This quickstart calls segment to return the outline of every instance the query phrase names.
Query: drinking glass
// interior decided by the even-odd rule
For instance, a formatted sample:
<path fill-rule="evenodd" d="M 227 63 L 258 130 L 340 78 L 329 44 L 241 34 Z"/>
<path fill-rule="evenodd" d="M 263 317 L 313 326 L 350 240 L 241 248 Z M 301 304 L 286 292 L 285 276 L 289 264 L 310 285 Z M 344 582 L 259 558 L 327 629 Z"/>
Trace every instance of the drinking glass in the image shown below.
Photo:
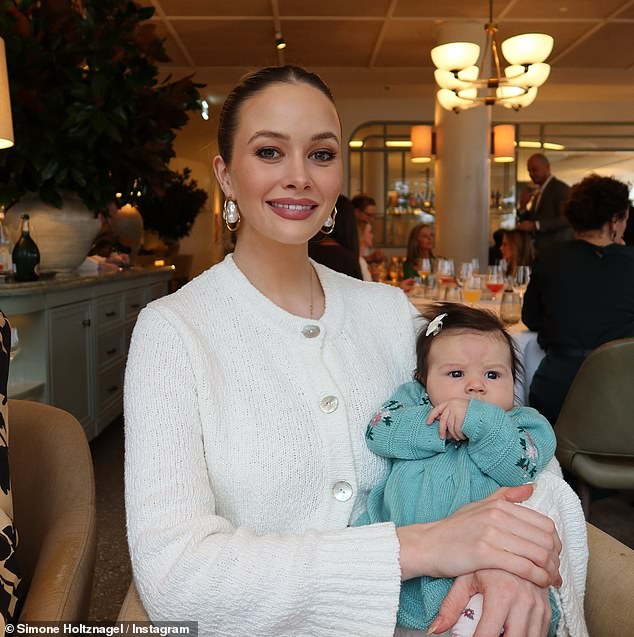
<path fill-rule="evenodd" d="M 476 303 L 480 301 L 482 294 L 481 279 L 477 276 L 471 276 L 464 281 L 462 289 L 462 295 L 464 302 L 469 303 L 473 307 Z"/>
<path fill-rule="evenodd" d="M 513 280 L 513 287 L 515 291 L 519 292 L 522 298 L 527 286 L 530 279 L 531 270 L 529 266 L 521 265 L 517 267 Z"/>
<path fill-rule="evenodd" d="M 480 274 L 479 273 L 480 268 L 479 259 L 475 257 L 471 259 L 472 271 L 474 275 Z"/>
<path fill-rule="evenodd" d="M 19 354 L 20 350 L 20 346 L 18 330 L 16 327 L 11 327 L 11 340 L 10 357 L 10 361 L 13 361 L 15 357 Z"/>
<path fill-rule="evenodd" d="M 489 266 L 487 279 L 486 286 L 492 294 L 492 300 L 496 302 L 496 294 L 500 292 L 504 286 L 504 276 L 499 265 L 495 265 L 493 266 Z"/>
<path fill-rule="evenodd" d="M 522 303 L 521 296 L 519 293 L 509 290 L 503 291 L 500 308 L 500 318 L 504 323 L 509 325 L 517 323 L 521 320 L 521 313 Z"/>
<path fill-rule="evenodd" d="M 431 272 L 431 259 L 427 258 L 421 258 L 417 260 L 417 270 L 422 282 L 424 283 Z"/>
<path fill-rule="evenodd" d="M 437 266 L 435 270 L 441 285 L 445 286 L 451 284 L 454 280 L 454 264 L 453 259 L 449 259 L 439 258 L 436 262 Z"/>
<path fill-rule="evenodd" d="M 464 282 L 468 279 L 472 277 L 473 273 L 473 266 L 471 262 L 465 262 L 461 263 L 457 280 L 460 287 L 464 286 Z"/>

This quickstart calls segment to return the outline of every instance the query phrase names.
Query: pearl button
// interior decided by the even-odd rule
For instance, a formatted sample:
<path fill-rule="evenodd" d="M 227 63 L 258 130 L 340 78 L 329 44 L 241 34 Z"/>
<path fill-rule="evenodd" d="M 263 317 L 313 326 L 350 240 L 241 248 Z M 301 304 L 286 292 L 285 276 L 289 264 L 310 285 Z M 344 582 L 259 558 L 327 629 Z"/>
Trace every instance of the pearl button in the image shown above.
<path fill-rule="evenodd" d="M 305 325 L 302 330 L 302 334 L 307 338 L 315 338 L 320 334 L 320 330 L 319 326 L 315 325 Z"/>
<path fill-rule="evenodd" d="M 334 485 L 332 490 L 334 495 L 335 499 L 341 502 L 348 501 L 352 497 L 353 493 L 352 486 L 348 482 L 344 481 L 339 481 Z"/>
<path fill-rule="evenodd" d="M 320 407 L 322 411 L 328 414 L 332 413 L 337 409 L 338 405 L 338 399 L 334 396 L 330 395 L 321 399 L 320 403 Z"/>

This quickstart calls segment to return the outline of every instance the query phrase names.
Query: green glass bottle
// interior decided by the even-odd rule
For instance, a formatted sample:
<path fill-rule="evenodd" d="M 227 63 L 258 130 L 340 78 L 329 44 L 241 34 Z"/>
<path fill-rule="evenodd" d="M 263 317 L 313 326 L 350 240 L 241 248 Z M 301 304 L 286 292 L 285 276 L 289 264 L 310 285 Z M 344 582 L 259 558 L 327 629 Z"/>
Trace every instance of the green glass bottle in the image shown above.
<path fill-rule="evenodd" d="M 14 247 L 12 257 L 15 270 L 14 275 L 15 281 L 20 282 L 34 281 L 38 279 L 38 265 L 40 261 L 40 253 L 36 244 L 30 234 L 30 228 L 29 215 L 25 214 L 21 216 L 22 222 L 22 230 L 21 235 Z"/>

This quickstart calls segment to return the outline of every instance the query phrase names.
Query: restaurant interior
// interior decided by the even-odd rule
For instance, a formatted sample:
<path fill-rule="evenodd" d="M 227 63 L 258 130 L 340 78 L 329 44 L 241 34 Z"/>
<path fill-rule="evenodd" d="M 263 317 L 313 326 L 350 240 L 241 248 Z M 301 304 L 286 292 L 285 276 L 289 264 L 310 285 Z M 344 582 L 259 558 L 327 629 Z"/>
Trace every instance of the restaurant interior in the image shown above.
<path fill-rule="evenodd" d="M 201 193 L 195 212 L 176 240 L 152 227 L 143 234 L 133 199 L 129 219 L 118 213 L 125 261 L 111 269 L 85 258 L 101 224 L 93 225 L 87 245 L 67 236 L 64 225 L 38 231 L 38 218 L 31 214 L 31 233 L 42 252 L 39 281 L 23 282 L 2 275 L 0 307 L 13 327 L 8 391 L 10 428 L 19 448 L 10 464 L 16 519 L 29 519 L 22 559 L 38 587 L 27 610 L 33 619 L 116 621 L 132 582 L 123 503 L 123 378 L 127 351 L 138 312 L 149 302 L 177 289 L 223 259 L 232 250 L 234 238 L 222 219 L 224 198 L 212 170 L 220 108 L 229 91 L 244 74 L 260 66 L 298 64 L 318 73 L 332 89 L 342 125 L 343 190 L 347 198 L 364 192 L 376 201 L 376 212 L 370 220 L 375 244 L 384 261 L 371 269 L 374 280 L 400 285 L 410 231 L 423 222 L 433 230 L 435 254 L 452 257 L 452 284 L 430 285 L 442 272 L 421 272 L 407 291 L 418 310 L 434 299 L 462 300 L 461 262 L 477 263 L 473 275 L 480 273 L 482 307 L 504 313 L 495 291 L 485 285 L 494 231 L 516 228 L 523 193 L 533 188 L 526 161 L 537 152 L 545 154 L 556 177 L 572 186 L 592 172 L 628 183 L 630 201 L 634 194 L 634 0 L 459 0 L 444 3 L 427 0 L 212 0 L 144 0 L 155 12 L 147 21 L 164 44 L 167 57 L 156 64 L 161 80 L 172 81 L 191 76 L 200 98 L 174 133 L 169 169 L 190 179 Z M 37 561 L 55 548 L 45 537 L 54 512 L 31 513 L 33 498 L 44 499 L 33 467 L 51 465 L 41 459 L 60 442 L 44 432 L 51 421 L 70 430 L 52 455 L 60 461 L 72 456 L 74 471 L 60 479 L 68 497 L 55 498 L 50 507 L 69 511 L 81 504 L 89 511 L 88 538 L 68 540 L 84 543 L 72 586 L 55 599 L 47 599 L 46 580 L 38 581 Z M 618 540 L 604 564 L 607 574 L 592 573 L 599 585 L 619 578 L 618 561 L 634 569 L 634 437 L 630 434 L 618 463 L 623 474 L 611 489 L 596 483 L 586 493 L 588 522 Z M 494 64 L 492 43 L 511 56 L 504 42 L 512 36 L 537 33 L 552 36 L 552 50 L 531 62 L 544 73 L 538 89 L 511 80 Z M 472 89 L 474 77 L 441 67 L 439 51 L 432 62 L 432 48 L 461 41 L 478 42 L 479 81 L 496 77 L 499 87 Z M 506 322 L 524 358 L 528 378 L 518 390 L 527 401 L 530 380 L 544 353 L 517 313 Z M 49 237 L 60 253 L 79 249 L 79 261 L 70 269 L 45 260 L 43 246 Z M 13 244 L 19 238 L 18 204 L 6 210 L 7 234 Z M 0 56 L 0 137 L 6 136 L 8 105 L 2 90 L 4 58 Z M 1 155 L 22 144 L 17 125 Z M 620 615 L 624 627 L 634 630 L 634 610 Z M 6 81 L 12 106 L 16 98 L 10 64 Z M 66 414 L 80 421 L 79 431 L 73 431 Z M 631 588 L 614 599 L 632 602 Z M 6 186 L 0 163 L 0 204 Z M 53 414 L 42 411 L 49 404 L 64 410 Z M 598 630 L 589 634 L 608 637 L 614 633 Z M 458 67 L 474 67 L 474 60 Z"/>

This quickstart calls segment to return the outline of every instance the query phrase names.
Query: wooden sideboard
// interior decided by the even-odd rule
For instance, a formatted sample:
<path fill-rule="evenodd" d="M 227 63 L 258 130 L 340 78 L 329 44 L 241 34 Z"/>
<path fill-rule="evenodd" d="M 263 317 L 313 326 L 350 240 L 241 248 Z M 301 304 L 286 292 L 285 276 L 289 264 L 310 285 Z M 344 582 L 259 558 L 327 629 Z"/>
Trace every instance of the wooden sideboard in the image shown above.
<path fill-rule="evenodd" d="M 34 400 L 54 405 L 72 413 L 82 424 L 89 440 L 95 437 L 113 420 L 122 413 L 123 377 L 127 352 L 133 328 L 139 312 L 147 303 L 166 294 L 173 273 L 171 267 L 159 268 L 134 268 L 116 273 L 87 276 L 60 274 L 49 280 L 26 283 L 0 283 L 0 307 L 18 331 L 20 349 L 10 365 L 8 397 Z"/>

